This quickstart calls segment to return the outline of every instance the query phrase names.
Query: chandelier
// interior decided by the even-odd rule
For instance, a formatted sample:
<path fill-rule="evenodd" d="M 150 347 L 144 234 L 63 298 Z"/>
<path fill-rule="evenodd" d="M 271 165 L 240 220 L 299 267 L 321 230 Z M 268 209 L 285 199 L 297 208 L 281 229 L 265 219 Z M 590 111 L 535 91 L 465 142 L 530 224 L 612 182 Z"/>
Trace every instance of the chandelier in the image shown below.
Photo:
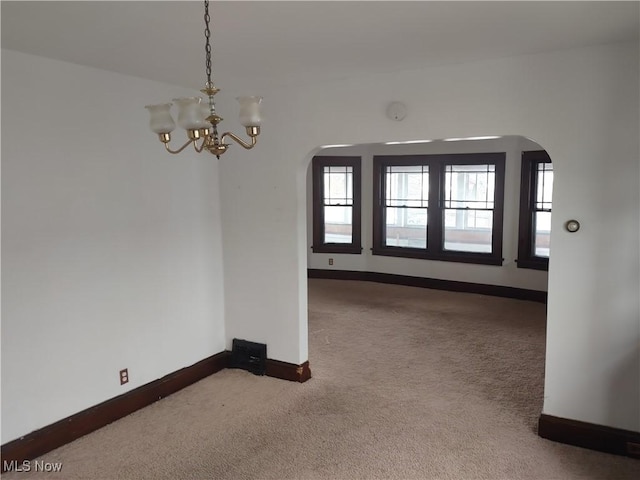
<path fill-rule="evenodd" d="M 178 154 L 191 144 L 198 153 L 206 150 L 218 158 L 227 151 L 230 144 L 224 143 L 227 138 L 231 139 L 246 149 L 251 149 L 256 145 L 261 123 L 260 108 L 262 97 L 256 96 L 236 97 L 240 104 L 240 122 L 245 128 L 251 142 L 247 142 L 231 132 L 218 133 L 218 126 L 223 119 L 216 113 L 214 97 L 220 90 L 213 85 L 211 67 L 211 59 L 209 1 L 205 0 L 204 4 L 206 67 L 207 82 L 201 92 L 206 95 L 205 101 L 200 97 L 189 97 L 174 99 L 169 103 L 154 105 L 149 105 L 145 107 L 150 113 L 150 129 L 156 133 L 168 152 L 172 154 Z M 171 133 L 175 128 L 175 123 L 171 114 L 170 109 L 174 102 L 179 108 L 177 121 L 179 126 L 185 130 L 188 138 L 187 142 L 176 150 L 170 149 Z"/>

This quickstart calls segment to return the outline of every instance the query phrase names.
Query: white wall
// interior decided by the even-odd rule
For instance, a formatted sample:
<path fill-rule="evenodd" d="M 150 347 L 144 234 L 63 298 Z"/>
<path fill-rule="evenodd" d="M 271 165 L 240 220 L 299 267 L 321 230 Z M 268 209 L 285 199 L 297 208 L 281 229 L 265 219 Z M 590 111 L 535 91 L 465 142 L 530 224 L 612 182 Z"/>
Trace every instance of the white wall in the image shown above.
<path fill-rule="evenodd" d="M 259 144 L 253 152 L 234 152 L 234 160 L 221 162 L 225 269 L 227 346 L 234 336 L 268 343 L 271 358 L 297 363 L 308 360 L 306 266 L 307 261 L 306 182 L 308 163 L 321 146 L 335 144 L 362 144 L 392 141 L 492 135 L 525 135 L 545 148 L 555 164 L 552 252 L 549 274 L 548 330 L 544 413 L 552 415 L 640 431 L 640 260 L 638 106 L 638 44 L 603 46 L 357 78 L 301 88 L 264 92 L 267 116 Z M 410 114 L 401 123 L 387 120 L 383 111 L 391 100 L 405 100 Z M 570 234 L 563 229 L 564 221 L 576 217 L 583 226 L 578 233 Z"/>
<path fill-rule="evenodd" d="M 2 56 L 2 443 L 6 442 L 210 356 L 225 349 L 223 277 L 217 159 L 184 152 L 179 158 L 168 155 L 148 126 L 148 115 L 143 106 L 194 92 L 171 86 L 4 50 Z M 120 387 L 118 371 L 128 367 L 131 382 Z"/>
<path fill-rule="evenodd" d="M 168 156 L 148 129 L 144 105 L 192 92 L 152 82 L 2 50 L 2 231 L 2 443 L 230 347 L 232 337 L 267 342 L 270 358 L 296 363 L 307 361 L 307 260 L 306 177 L 310 159 L 324 145 L 492 135 L 527 135 L 545 148 L 555 163 L 553 249 L 549 275 L 548 330 L 544 413 L 640 431 L 640 188 L 638 44 L 604 46 L 343 80 L 316 86 L 265 92 L 265 122 L 258 146 L 248 153 L 236 146 L 219 161 L 197 155 Z M 404 100 L 409 106 L 409 116 L 401 123 L 385 119 L 384 110 L 390 100 Z M 231 119 L 236 110 L 227 99 L 234 96 L 233 86 L 226 86 L 218 110 Z M 569 235 L 561 226 L 569 217 L 581 220 L 582 230 Z M 132 382 L 120 388 L 116 372 L 128 366 Z M 223 211 L 218 212 L 218 168 Z M 224 248 L 224 264 L 220 244 L 220 213 Z"/>
<path fill-rule="evenodd" d="M 313 235 L 312 194 L 312 167 L 307 170 L 307 231 L 308 267 L 314 269 L 347 270 L 375 272 L 494 285 L 499 285 L 543 291 L 547 291 L 547 272 L 517 268 L 518 231 L 521 159 L 522 151 L 544 149 L 534 142 L 520 136 L 511 136 L 498 139 L 466 141 L 435 141 L 430 143 L 401 145 L 370 144 L 338 148 L 325 148 L 316 154 L 326 156 L 358 156 L 362 158 L 362 254 L 314 253 L 311 249 Z M 377 155 L 418 155 L 464 153 L 477 153 L 482 152 L 505 152 L 505 187 L 503 233 L 503 266 L 495 266 L 403 258 L 372 255 L 373 179 L 373 157 Z M 334 261 L 332 267 L 327 263 L 330 257 Z"/>

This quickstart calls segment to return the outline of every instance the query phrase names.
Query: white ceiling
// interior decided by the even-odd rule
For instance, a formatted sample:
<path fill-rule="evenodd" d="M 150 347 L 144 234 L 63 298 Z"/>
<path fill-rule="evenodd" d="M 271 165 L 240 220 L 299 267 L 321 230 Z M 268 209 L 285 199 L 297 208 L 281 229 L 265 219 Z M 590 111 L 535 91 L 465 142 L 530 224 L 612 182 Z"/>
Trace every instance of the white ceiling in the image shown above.
<path fill-rule="evenodd" d="M 214 67 L 217 83 L 237 81 L 255 88 L 317 82 L 363 74 L 379 73 L 526 54 L 612 42 L 639 40 L 640 2 L 429 2 L 374 2 L 216 1 L 211 3 Z M 2 1 L 2 47 L 38 55 L 193 88 L 200 88 L 205 81 L 204 64 L 203 6 L 200 2 L 10 2 Z"/>

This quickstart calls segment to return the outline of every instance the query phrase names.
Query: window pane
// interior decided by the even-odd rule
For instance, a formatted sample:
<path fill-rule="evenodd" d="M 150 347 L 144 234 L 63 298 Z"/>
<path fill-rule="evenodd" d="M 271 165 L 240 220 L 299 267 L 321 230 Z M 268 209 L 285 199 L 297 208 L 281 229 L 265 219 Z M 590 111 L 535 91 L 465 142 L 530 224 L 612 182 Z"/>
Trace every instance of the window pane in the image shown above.
<path fill-rule="evenodd" d="M 352 207 L 338 206 L 324 206 L 324 243 L 352 243 Z"/>
<path fill-rule="evenodd" d="M 385 172 L 386 182 L 385 199 L 388 206 L 428 207 L 429 181 L 428 166 L 416 165 L 413 166 L 387 166 Z"/>
<path fill-rule="evenodd" d="M 326 166 L 324 169 L 324 201 L 325 205 L 352 205 L 353 201 L 353 169 L 349 166 Z"/>
<path fill-rule="evenodd" d="M 536 210 L 550 210 L 552 207 L 552 198 L 553 176 L 553 167 L 551 163 L 538 163 L 536 171 Z"/>
<path fill-rule="evenodd" d="M 549 257 L 550 247 L 551 212 L 535 212 L 535 224 L 534 247 L 534 256 Z"/>
<path fill-rule="evenodd" d="M 488 253 L 492 252 L 493 213 L 495 192 L 495 164 L 482 164 L 480 165 L 445 165 L 445 188 L 444 197 L 445 201 L 444 220 L 444 249 L 450 251 Z"/>
<path fill-rule="evenodd" d="M 427 245 L 427 208 L 406 208 L 386 207 L 386 232 L 385 236 L 386 246 L 393 246 L 413 248 L 421 248 L 425 249 Z"/>
<path fill-rule="evenodd" d="M 494 209 L 495 183 L 495 165 L 489 164 L 483 165 L 446 165 L 445 170 L 445 207 L 450 208 L 475 208 Z"/>
<path fill-rule="evenodd" d="M 536 200 L 534 216 L 534 225 L 533 256 L 549 258 L 550 246 L 551 213 L 552 207 L 553 177 L 553 165 L 550 163 L 543 163 L 541 162 L 536 165 Z"/>
<path fill-rule="evenodd" d="M 454 210 L 446 209 L 445 214 L 444 239 L 444 250 L 455 251 L 469 252 L 492 253 L 492 236 L 493 212 L 485 210 Z"/>

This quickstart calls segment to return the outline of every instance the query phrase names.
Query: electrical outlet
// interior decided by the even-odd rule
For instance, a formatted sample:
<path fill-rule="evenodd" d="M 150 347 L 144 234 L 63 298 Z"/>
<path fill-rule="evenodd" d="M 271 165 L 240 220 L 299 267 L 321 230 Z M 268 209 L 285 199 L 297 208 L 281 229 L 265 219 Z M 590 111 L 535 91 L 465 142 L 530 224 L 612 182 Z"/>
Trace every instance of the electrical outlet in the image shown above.
<path fill-rule="evenodd" d="M 128 383 L 129 379 L 128 373 L 128 369 L 125 368 L 119 372 L 120 378 L 120 384 L 123 385 L 127 383 Z"/>
<path fill-rule="evenodd" d="M 329 258 L 328 260 L 328 264 L 331 265 L 335 264 L 334 263 L 334 262 L 333 258 Z"/>

